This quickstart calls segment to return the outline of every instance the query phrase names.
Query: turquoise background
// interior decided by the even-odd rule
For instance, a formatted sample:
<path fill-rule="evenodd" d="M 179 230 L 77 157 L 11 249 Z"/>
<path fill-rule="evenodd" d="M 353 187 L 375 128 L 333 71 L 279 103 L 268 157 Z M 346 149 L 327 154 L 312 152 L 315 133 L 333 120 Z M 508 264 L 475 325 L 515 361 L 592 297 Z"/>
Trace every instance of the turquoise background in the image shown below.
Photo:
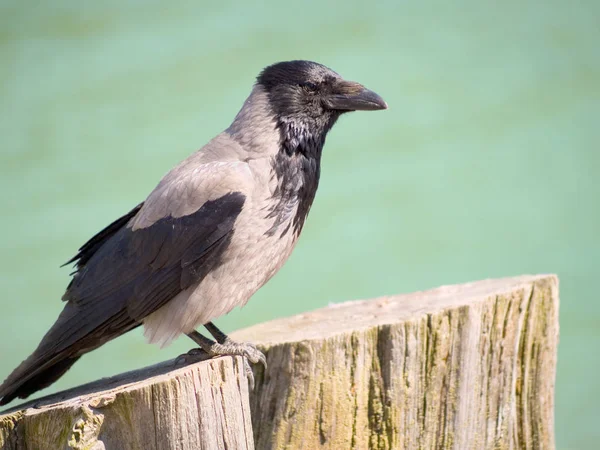
<path fill-rule="evenodd" d="M 391 107 L 387 112 L 347 114 L 332 131 L 325 149 L 320 189 L 298 247 L 286 267 L 243 308 L 216 322 L 227 331 L 344 300 L 407 292 L 485 278 L 548 272 L 559 274 L 561 282 L 561 330 L 556 399 L 557 442 L 560 449 L 596 449 L 599 438 L 600 303 L 598 296 L 600 161 L 600 2 L 594 1 L 323 2 L 251 2 L 75 1 L 29 2 L 1 0 L 0 5 L 0 287 L 0 380 L 31 352 L 58 315 L 69 269 L 57 269 L 95 232 L 145 198 L 165 172 L 228 125 L 246 97 L 259 70 L 274 61 L 302 58 L 323 62 L 347 78 L 360 81 L 383 96 Z M 173 357 L 191 348 L 186 338 L 163 350 L 145 344 L 139 329 L 88 355 L 44 394 Z"/>

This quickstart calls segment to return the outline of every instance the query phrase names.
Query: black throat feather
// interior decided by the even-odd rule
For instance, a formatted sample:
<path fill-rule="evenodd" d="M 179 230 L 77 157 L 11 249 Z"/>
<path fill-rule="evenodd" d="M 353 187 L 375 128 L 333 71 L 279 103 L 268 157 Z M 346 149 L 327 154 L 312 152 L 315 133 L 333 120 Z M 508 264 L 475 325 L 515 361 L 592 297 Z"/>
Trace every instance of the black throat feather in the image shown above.
<path fill-rule="evenodd" d="M 305 123 L 295 120 L 288 120 L 280 119 L 277 126 L 280 133 L 281 143 L 279 152 L 272 160 L 273 176 L 277 178 L 277 187 L 274 193 L 276 201 L 275 206 L 269 211 L 268 218 L 275 218 L 274 225 L 268 230 L 267 235 L 273 235 L 279 232 L 282 237 L 291 229 L 297 237 L 301 231 L 315 196 L 319 184 L 321 155 L 327 133 L 337 119 L 337 115 L 332 115 L 324 120 Z M 288 225 L 282 228 L 283 223 Z"/>

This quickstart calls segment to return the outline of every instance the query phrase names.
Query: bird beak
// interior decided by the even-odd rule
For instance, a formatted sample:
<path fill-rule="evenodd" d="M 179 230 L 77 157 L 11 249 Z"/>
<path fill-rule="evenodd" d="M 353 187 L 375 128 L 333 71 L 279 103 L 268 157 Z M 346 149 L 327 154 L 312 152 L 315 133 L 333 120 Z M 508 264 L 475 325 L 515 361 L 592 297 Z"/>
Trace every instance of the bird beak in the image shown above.
<path fill-rule="evenodd" d="M 362 110 L 366 111 L 387 109 L 388 105 L 379 95 L 372 91 L 367 89 L 359 83 L 341 80 L 334 85 L 333 92 L 323 99 L 323 103 L 326 108 L 335 110 L 348 111 Z"/>

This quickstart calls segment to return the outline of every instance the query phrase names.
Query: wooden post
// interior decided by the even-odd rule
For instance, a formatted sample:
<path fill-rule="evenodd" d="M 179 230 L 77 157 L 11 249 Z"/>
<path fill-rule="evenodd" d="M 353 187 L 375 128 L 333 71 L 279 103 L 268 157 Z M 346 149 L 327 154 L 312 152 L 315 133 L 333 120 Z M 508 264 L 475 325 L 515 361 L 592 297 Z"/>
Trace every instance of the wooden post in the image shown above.
<path fill-rule="evenodd" d="M 173 449 L 253 449 L 252 432 L 256 449 L 554 449 L 553 407 L 558 325 L 558 282 L 555 276 L 529 276 L 444 287 L 430 291 L 358 302 L 347 302 L 288 318 L 267 322 L 233 334 L 234 339 L 257 342 L 267 355 L 268 370 L 255 366 L 256 389 L 249 396 L 240 358 L 222 358 L 172 370 L 172 362 L 99 382 L 42 400 L 40 409 L 30 408 L 0 416 L 0 448 Z M 249 409 L 252 413 L 252 430 L 249 421 Z"/>
<path fill-rule="evenodd" d="M 19 411 L 0 416 L 0 449 L 31 450 L 77 449 L 84 450 L 225 449 L 254 449 L 248 400 L 248 386 L 241 357 L 227 357 L 197 363 L 177 369 L 172 361 L 96 382 L 23 405 Z"/>
<path fill-rule="evenodd" d="M 554 449 L 554 391 L 558 328 L 558 279 L 554 276 L 527 276 L 444 287 L 430 291 L 358 302 L 346 302 L 297 316 L 261 324 L 234 334 L 233 338 L 258 342 L 267 355 L 268 371 L 256 370 L 257 388 L 250 396 L 256 449 L 544 449 Z"/>

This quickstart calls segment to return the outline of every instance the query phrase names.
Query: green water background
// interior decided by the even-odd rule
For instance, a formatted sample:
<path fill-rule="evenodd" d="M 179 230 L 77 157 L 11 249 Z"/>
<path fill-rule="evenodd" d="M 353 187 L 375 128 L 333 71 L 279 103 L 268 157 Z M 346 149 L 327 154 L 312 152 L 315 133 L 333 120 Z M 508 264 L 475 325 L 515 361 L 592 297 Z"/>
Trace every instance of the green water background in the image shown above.
<path fill-rule="evenodd" d="M 4 378 L 36 345 L 59 313 L 69 270 L 59 268 L 89 236 L 142 200 L 166 171 L 227 126 L 249 92 L 258 70 L 274 61 L 300 58 L 317 60 L 379 92 L 391 106 L 387 112 L 347 114 L 331 132 L 325 149 L 320 189 L 299 245 L 286 267 L 243 308 L 216 322 L 227 331 L 344 300 L 394 294 L 485 278 L 548 272 L 557 273 L 561 279 L 560 340 L 556 398 L 556 426 L 559 449 L 596 449 L 599 438 L 600 302 L 598 298 L 600 127 L 600 1 L 316 2 L 88 1 L 0 1 L 0 6 L 0 287 L 0 378 Z M 145 344 L 139 329 L 90 354 L 44 394 L 176 356 L 191 347 L 186 338 L 163 350 Z"/>

